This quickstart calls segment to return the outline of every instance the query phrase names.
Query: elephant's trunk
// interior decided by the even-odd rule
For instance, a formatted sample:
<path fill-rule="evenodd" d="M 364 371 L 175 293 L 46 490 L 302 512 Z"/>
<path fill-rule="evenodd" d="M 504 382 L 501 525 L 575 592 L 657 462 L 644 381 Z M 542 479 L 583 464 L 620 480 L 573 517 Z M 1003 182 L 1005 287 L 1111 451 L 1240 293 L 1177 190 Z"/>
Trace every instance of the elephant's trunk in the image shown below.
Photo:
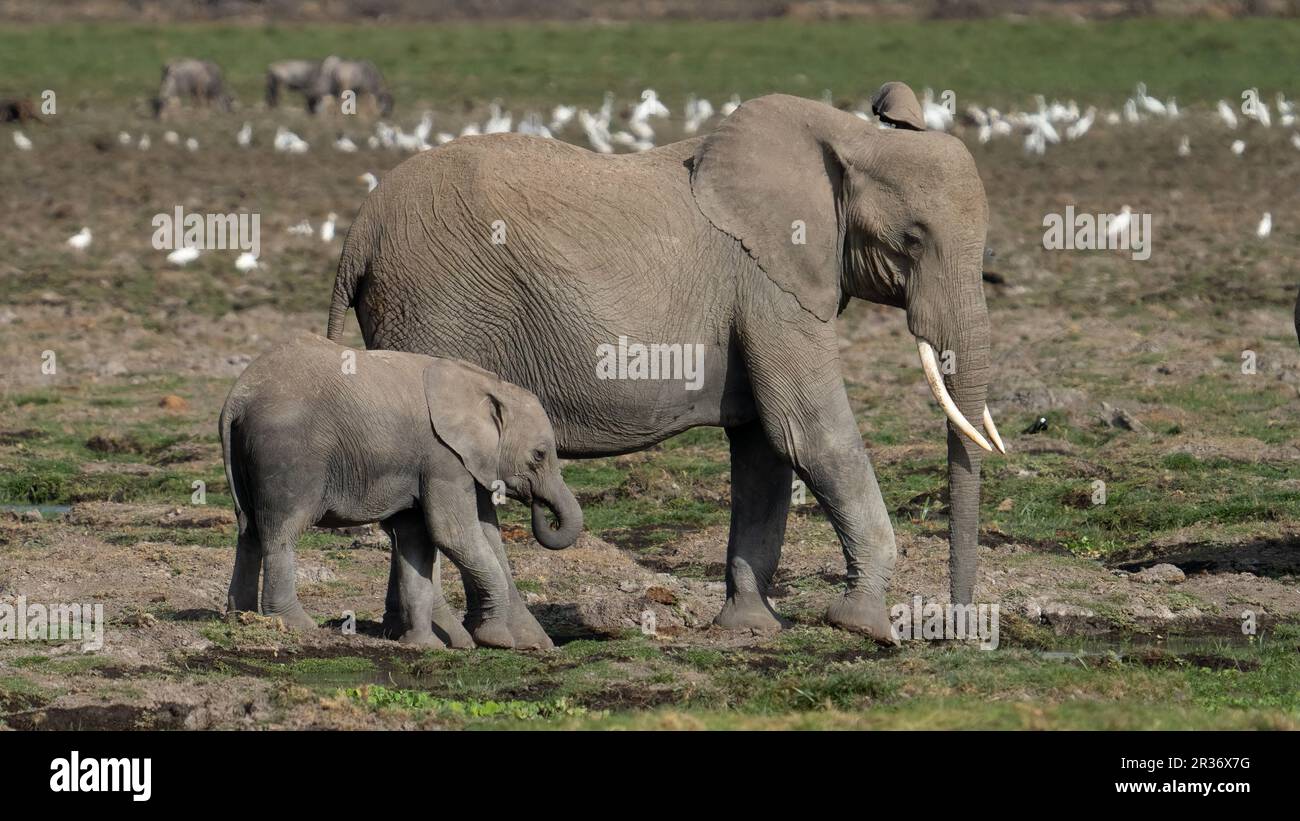
<path fill-rule="evenodd" d="M 548 549 L 557 550 L 569 547 L 575 542 L 583 526 L 583 515 L 580 505 L 570 489 L 561 481 L 555 481 L 557 487 L 546 493 L 535 495 L 532 504 L 531 522 L 534 535 L 538 542 Z M 558 526 L 552 526 L 548 512 L 557 519 Z"/>
<path fill-rule="evenodd" d="M 989 324 L 978 265 L 973 270 L 945 279 L 956 287 L 939 299 L 917 300 L 919 309 L 914 314 L 909 303 L 909 323 L 917 335 L 922 364 L 934 395 L 948 418 L 947 433 L 950 514 L 949 525 L 951 598 L 954 603 L 971 604 L 976 580 L 981 466 L 985 451 L 1005 451 L 986 404 L 989 369 Z M 937 357 L 931 343 L 942 347 Z"/>

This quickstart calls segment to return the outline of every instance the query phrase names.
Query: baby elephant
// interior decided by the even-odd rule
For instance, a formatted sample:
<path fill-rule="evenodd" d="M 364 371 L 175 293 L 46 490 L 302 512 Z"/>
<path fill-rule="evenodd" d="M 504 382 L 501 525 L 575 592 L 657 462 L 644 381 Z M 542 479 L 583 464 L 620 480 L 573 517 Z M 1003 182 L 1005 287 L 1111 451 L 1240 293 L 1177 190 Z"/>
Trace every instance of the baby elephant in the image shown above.
<path fill-rule="evenodd" d="M 220 429 L 226 473 L 235 502 L 239 538 L 228 603 L 231 610 L 257 610 L 259 571 L 263 574 L 261 610 L 295 628 L 316 627 L 296 597 L 294 546 L 309 526 L 353 526 L 380 521 L 394 543 L 386 621 L 406 644 L 444 646 L 434 629 L 455 646 L 469 646 L 466 628 L 477 645 L 516 647 L 515 636 L 541 632 L 520 599 L 510 600 L 509 566 L 498 535 L 493 490 L 532 506 L 532 526 L 537 540 L 552 550 L 571 546 L 582 527 L 582 510 L 561 477 L 552 427 L 535 395 L 469 363 L 408 353 L 350 350 L 313 335 L 308 334 L 255 360 L 236 381 L 221 412 Z M 435 579 L 438 550 L 446 553 L 460 569 L 470 607 L 463 628 L 456 623 Z"/>

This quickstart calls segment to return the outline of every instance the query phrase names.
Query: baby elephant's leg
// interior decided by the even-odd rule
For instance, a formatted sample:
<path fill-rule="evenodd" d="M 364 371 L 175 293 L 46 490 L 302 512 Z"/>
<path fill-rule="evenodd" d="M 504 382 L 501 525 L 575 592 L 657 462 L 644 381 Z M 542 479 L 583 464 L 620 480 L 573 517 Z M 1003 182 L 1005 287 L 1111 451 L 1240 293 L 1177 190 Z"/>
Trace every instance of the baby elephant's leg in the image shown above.
<path fill-rule="evenodd" d="M 403 584 L 412 589 L 431 585 L 432 617 L 432 633 L 446 645 L 458 649 L 472 648 L 475 644 L 445 598 L 441 584 L 440 552 L 436 550 L 426 528 L 423 515 L 417 509 L 398 514 L 382 524 L 393 542 L 382 632 L 388 638 L 398 638 L 407 632 L 407 625 L 403 612 Z M 421 578 L 411 565 L 400 560 L 396 545 L 398 538 L 421 541 L 435 555 L 428 580 Z"/>
<path fill-rule="evenodd" d="M 510 604 L 509 627 L 517 649 L 552 649 L 555 645 L 527 608 L 518 591 L 501 537 L 500 528 L 495 508 L 492 504 L 490 493 L 480 493 L 479 508 L 481 529 L 506 577 Z"/>
<path fill-rule="evenodd" d="M 437 510 L 425 510 L 426 522 L 434 542 L 458 567 L 467 591 L 467 599 L 472 603 L 464 624 L 478 646 L 512 648 L 515 644 L 509 628 L 510 606 L 507 579 L 479 525 L 476 507 L 472 499 L 468 502 L 452 502 L 439 506 Z"/>
<path fill-rule="evenodd" d="M 433 599 L 431 575 L 434 564 L 432 547 L 417 516 L 408 511 L 387 519 L 382 525 L 392 541 L 389 588 L 386 598 L 385 634 L 397 636 L 401 643 L 425 647 L 446 647 L 432 631 Z"/>

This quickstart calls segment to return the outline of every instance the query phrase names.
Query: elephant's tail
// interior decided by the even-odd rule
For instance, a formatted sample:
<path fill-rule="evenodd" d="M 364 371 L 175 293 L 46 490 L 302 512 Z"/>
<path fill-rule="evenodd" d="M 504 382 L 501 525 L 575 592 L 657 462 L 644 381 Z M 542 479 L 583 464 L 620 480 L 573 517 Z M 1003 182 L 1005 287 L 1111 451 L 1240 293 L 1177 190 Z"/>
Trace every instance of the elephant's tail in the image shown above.
<path fill-rule="evenodd" d="M 361 224 L 363 218 L 359 217 L 357 221 L 348 231 L 337 271 L 328 318 L 327 339 L 338 342 L 342 336 L 347 312 L 356 302 L 357 292 L 361 281 L 369 265 L 369 232 L 365 230 Z"/>
<path fill-rule="evenodd" d="M 233 390 L 220 413 L 219 429 L 225 473 L 237 521 L 238 531 L 241 535 L 247 530 L 248 524 L 246 509 L 241 500 L 244 492 L 240 478 L 241 472 L 232 457 L 233 442 L 232 437 L 233 419 L 240 415 L 240 404 L 238 395 Z"/>

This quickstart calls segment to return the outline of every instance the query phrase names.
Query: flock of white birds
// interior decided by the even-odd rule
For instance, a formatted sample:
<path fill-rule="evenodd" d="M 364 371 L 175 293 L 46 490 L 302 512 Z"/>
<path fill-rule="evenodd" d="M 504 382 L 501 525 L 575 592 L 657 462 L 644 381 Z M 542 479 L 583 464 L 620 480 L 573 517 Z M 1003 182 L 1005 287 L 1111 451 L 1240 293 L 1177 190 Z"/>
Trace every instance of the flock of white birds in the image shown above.
<path fill-rule="evenodd" d="M 614 127 L 615 95 L 608 92 L 595 110 L 564 104 L 555 106 L 548 117 L 531 110 L 517 120 L 498 103 L 490 104 L 485 122 L 470 121 L 456 133 L 434 130 L 435 113 L 426 110 L 411 130 L 380 120 L 363 140 L 368 149 L 419 153 L 463 136 L 513 132 L 547 138 L 583 138 L 592 150 L 604 154 L 652 149 L 656 144 L 655 121 L 666 122 L 673 116 L 654 89 L 646 89 L 624 114 L 624 127 Z M 974 129 L 979 143 L 1019 137 L 1027 154 L 1044 155 L 1050 145 L 1079 140 L 1092 130 L 1099 117 L 1109 126 L 1137 126 L 1154 120 L 1177 121 L 1187 116 L 1172 97 L 1163 101 L 1147 93 L 1145 83 L 1137 83 L 1134 94 L 1118 109 L 1101 112 L 1093 105 L 1084 110 L 1072 99 L 1064 103 L 1035 94 L 1033 108 L 1004 112 L 992 107 L 966 106 L 961 124 Z M 1212 116 L 1230 132 L 1237 133 L 1248 122 L 1263 128 L 1277 127 L 1291 129 L 1290 142 L 1300 151 L 1300 133 L 1294 130 L 1297 120 L 1295 105 L 1279 91 L 1271 107 L 1255 89 L 1243 93 L 1239 106 L 1220 99 Z M 692 95 L 685 103 L 680 120 L 683 134 L 696 135 L 713 118 L 729 116 L 742 102 L 737 94 L 716 109 L 709 100 Z M 958 125 L 952 96 L 946 92 L 940 102 L 928 87 L 920 101 L 927 129 L 949 132 Z M 281 124 L 270 143 L 276 153 L 301 154 L 311 151 L 311 144 Z M 334 241 L 337 214 L 330 214 L 317 233 L 306 219 L 287 230 L 296 236 L 315 236 L 325 243 Z M 196 137 L 183 138 L 170 129 L 161 136 L 164 143 L 197 153 L 201 147 Z M 152 144 L 149 133 L 135 137 L 124 131 L 117 134 L 120 145 L 148 152 Z M 257 144 L 252 124 L 245 121 L 233 137 L 237 146 L 248 150 Z M 182 267 L 200 256 L 198 249 L 180 248 L 167 255 L 168 262 Z M 84 252 L 94 240 L 90 229 L 85 227 L 66 241 L 69 248 Z M 332 141 L 332 150 L 352 154 L 361 148 L 353 139 L 341 133 Z M 235 261 L 241 273 L 258 269 L 259 261 L 247 252 Z M 1260 239 L 1269 237 L 1273 226 L 1272 214 L 1265 212 L 1255 232 Z M 15 131 L 12 138 L 19 151 L 33 151 L 33 142 L 21 131 Z M 892 128 L 864 110 L 851 110 L 854 115 L 880 128 Z M 1182 135 L 1175 150 L 1181 158 L 1192 154 L 1190 136 Z M 1241 156 L 1248 146 L 1239 136 L 1226 144 L 1232 155 Z M 371 192 L 380 180 L 368 171 L 357 179 Z M 822 100 L 831 103 L 828 91 Z"/>

